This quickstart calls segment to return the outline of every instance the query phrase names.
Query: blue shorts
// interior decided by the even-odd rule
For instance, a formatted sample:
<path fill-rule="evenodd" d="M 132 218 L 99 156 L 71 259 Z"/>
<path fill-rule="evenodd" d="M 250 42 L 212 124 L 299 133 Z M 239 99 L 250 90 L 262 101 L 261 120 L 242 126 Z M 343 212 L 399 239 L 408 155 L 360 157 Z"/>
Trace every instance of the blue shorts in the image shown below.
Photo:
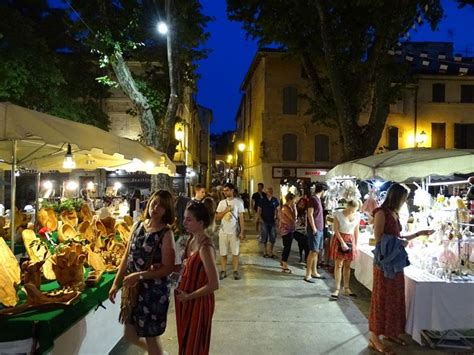
<path fill-rule="evenodd" d="M 317 231 L 316 233 L 308 232 L 308 238 L 309 250 L 312 251 L 316 251 L 318 252 L 323 249 L 324 232 L 322 231 Z"/>
<path fill-rule="evenodd" d="M 268 242 L 275 244 L 276 238 L 276 226 L 274 225 L 262 223 L 261 228 L 260 239 L 260 243 L 266 244 Z"/>

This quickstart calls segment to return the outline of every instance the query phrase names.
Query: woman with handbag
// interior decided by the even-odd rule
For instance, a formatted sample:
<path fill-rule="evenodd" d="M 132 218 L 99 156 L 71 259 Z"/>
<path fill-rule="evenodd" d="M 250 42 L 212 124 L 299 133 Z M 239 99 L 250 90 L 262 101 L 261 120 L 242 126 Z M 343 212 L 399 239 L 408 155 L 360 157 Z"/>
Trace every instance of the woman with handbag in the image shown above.
<path fill-rule="evenodd" d="M 125 324 L 124 337 L 130 342 L 144 349 L 150 354 L 161 355 L 163 351 L 159 336 L 163 334 L 166 328 L 168 305 L 169 307 L 170 285 L 169 276 L 174 269 L 175 259 L 175 250 L 173 234 L 169 226 L 174 220 L 174 204 L 171 194 L 163 189 L 152 194 L 147 204 L 141 221 L 136 224 L 131 236 L 128 249 L 123 258 L 113 284 L 109 292 L 109 299 L 113 304 L 121 282 L 123 281 L 121 309 L 119 318 L 120 322 Z M 150 266 L 159 265 L 156 269 Z"/>
<path fill-rule="evenodd" d="M 330 256 L 335 262 L 335 268 L 334 270 L 336 289 L 331 295 L 331 299 L 336 300 L 339 298 L 342 275 L 344 289 L 343 294 L 352 297 L 356 297 L 349 287 L 350 281 L 350 265 L 356 254 L 356 247 L 359 230 L 360 214 L 358 211 L 360 203 L 356 200 L 349 200 L 344 210 L 334 212 L 334 221 L 333 225 L 334 235 L 331 241 L 330 252 Z"/>
<path fill-rule="evenodd" d="M 408 263 L 406 259 L 402 268 L 389 277 L 385 275 L 384 269 L 385 265 L 376 264 L 377 255 L 374 255 L 373 284 L 369 317 L 369 328 L 370 334 L 368 347 L 377 353 L 390 354 L 396 354 L 391 348 L 384 345 L 380 337 L 382 335 L 392 342 L 401 345 L 406 345 L 405 341 L 399 337 L 405 330 L 406 315 L 405 302 L 405 282 L 403 268 Z M 408 188 L 403 185 L 395 183 L 389 188 L 385 199 L 381 206 L 373 211 L 374 219 L 374 237 L 376 241 L 376 253 L 382 243 L 389 243 L 398 247 L 393 250 L 397 257 L 387 259 L 398 263 L 398 256 L 406 253 L 404 249 L 409 241 L 419 236 L 432 234 L 434 230 L 423 230 L 407 235 L 401 236 L 402 227 L 400 222 L 398 213 L 407 200 L 409 193 Z"/>
<path fill-rule="evenodd" d="M 209 354 L 211 334 L 212 320 L 215 305 L 214 292 L 219 286 L 219 281 L 215 258 L 215 249 L 211 237 L 205 232 L 212 220 L 213 211 L 213 203 L 207 199 L 201 203 L 192 201 L 188 206 L 184 214 L 184 225 L 187 232 L 192 236 L 186 247 L 184 255 L 182 275 L 175 292 L 175 303 L 179 351 L 179 355 L 202 355 Z"/>

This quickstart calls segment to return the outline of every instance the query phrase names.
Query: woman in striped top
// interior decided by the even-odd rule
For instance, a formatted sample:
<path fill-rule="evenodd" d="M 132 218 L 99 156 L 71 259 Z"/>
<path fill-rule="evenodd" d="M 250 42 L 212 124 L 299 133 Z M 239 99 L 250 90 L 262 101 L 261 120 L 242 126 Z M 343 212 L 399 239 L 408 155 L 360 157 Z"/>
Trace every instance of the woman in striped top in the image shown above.
<path fill-rule="evenodd" d="M 189 204 L 184 214 L 184 228 L 193 236 L 189 241 L 184 254 L 183 270 L 180 282 L 175 291 L 175 301 L 179 350 L 179 354 L 209 354 L 212 320 L 215 305 L 214 292 L 219 286 L 218 273 L 215 262 L 215 249 L 211 239 L 205 232 L 211 221 L 210 212 L 204 203 L 194 203 Z"/>

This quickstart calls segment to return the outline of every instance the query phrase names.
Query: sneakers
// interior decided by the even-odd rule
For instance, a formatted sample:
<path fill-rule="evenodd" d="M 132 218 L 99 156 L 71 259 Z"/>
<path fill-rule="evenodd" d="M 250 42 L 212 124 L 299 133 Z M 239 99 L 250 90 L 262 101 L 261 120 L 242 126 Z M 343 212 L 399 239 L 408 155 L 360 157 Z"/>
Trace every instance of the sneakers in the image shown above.
<path fill-rule="evenodd" d="M 234 271 L 233 274 L 234 280 L 240 280 L 241 278 L 241 277 L 238 271 Z"/>
<path fill-rule="evenodd" d="M 221 271 L 219 276 L 219 280 L 222 280 L 227 277 L 227 275 L 225 271 Z"/>

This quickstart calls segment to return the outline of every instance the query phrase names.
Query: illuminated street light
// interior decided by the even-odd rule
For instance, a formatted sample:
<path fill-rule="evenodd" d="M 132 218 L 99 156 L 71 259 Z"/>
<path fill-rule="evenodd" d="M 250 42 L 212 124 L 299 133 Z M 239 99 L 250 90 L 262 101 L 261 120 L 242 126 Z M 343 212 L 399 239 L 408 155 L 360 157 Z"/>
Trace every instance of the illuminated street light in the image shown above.
<path fill-rule="evenodd" d="M 239 143 L 238 145 L 238 149 L 240 152 L 244 152 L 244 151 L 246 147 L 245 143 Z"/>
<path fill-rule="evenodd" d="M 160 21 L 157 26 L 157 28 L 158 32 L 162 35 L 166 35 L 167 34 L 169 30 L 168 26 L 165 22 L 161 21 Z"/>

